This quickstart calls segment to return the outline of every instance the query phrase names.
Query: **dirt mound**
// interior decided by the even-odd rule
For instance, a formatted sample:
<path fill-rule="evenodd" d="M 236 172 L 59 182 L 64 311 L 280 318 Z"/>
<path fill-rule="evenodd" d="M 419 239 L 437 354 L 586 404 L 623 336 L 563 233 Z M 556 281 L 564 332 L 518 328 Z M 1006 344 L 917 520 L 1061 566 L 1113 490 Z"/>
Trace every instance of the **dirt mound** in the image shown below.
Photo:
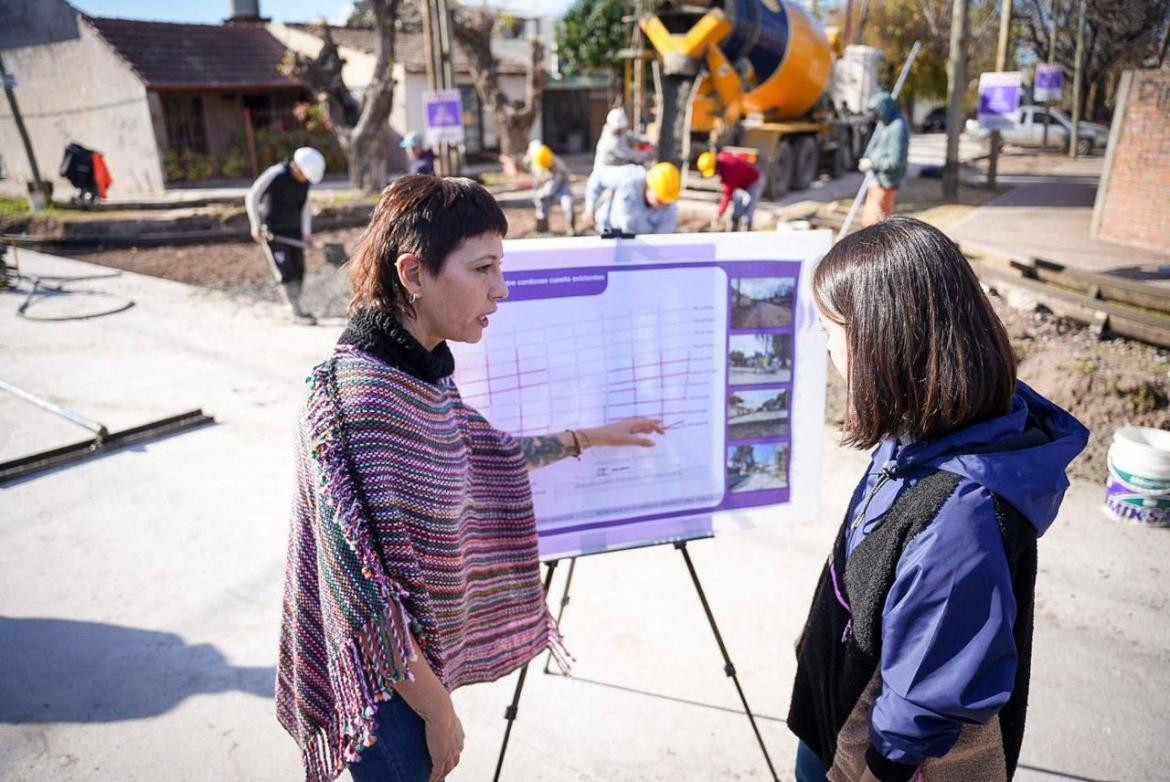
<path fill-rule="evenodd" d="M 1084 327 L 1042 311 L 1029 313 L 1012 309 L 995 300 L 1020 359 L 1019 376 L 1039 392 L 1077 417 L 1091 432 L 1088 447 L 1070 468 L 1070 475 L 1104 482 L 1107 472 L 1107 454 L 1114 432 L 1127 424 L 1170 430 L 1170 351 L 1123 339 L 1100 340 Z"/>

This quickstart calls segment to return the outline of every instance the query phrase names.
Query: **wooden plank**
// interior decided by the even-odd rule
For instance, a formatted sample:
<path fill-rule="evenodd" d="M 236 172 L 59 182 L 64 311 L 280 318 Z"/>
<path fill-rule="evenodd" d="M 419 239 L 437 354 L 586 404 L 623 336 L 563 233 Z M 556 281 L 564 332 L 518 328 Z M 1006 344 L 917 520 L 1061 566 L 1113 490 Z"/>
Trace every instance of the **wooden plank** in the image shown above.
<path fill-rule="evenodd" d="M 1122 305 L 1091 298 L 1083 294 L 1056 287 L 1041 281 L 1023 277 L 1002 268 L 976 261 L 972 265 L 981 280 L 991 288 L 1015 288 L 1028 292 L 1056 313 L 1089 325 L 1099 321 L 1102 315 L 1108 317 L 1109 331 L 1114 334 L 1140 340 L 1161 347 L 1170 348 L 1170 317 L 1154 313 L 1148 313 L 1134 310 Z"/>

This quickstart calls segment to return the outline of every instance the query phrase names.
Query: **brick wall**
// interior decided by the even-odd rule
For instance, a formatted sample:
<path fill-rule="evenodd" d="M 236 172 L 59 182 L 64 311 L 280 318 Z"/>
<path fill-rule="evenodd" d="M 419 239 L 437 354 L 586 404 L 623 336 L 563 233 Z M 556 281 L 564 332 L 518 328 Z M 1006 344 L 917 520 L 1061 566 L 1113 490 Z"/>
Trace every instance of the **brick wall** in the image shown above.
<path fill-rule="evenodd" d="M 1092 228 L 1094 237 L 1152 249 L 1170 252 L 1170 70 L 1142 70 L 1125 72 L 1118 93 L 1119 101 L 1112 125 L 1106 162 L 1094 209 Z"/>

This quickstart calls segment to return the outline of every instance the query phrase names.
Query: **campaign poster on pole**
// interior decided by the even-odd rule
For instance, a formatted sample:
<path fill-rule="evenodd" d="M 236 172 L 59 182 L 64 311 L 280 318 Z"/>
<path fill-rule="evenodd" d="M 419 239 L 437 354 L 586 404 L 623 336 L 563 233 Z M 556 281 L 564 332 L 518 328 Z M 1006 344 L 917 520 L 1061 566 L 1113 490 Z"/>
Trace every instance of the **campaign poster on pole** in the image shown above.
<path fill-rule="evenodd" d="M 464 129 L 462 123 L 462 113 L 461 96 L 458 89 L 448 89 L 446 90 L 429 90 L 424 92 L 424 99 L 426 110 L 426 126 L 425 130 L 426 140 L 429 146 L 441 143 L 462 144 L 464 140 Z"/>
<path fill-rule="evenodd" d="M 981 74 L 979 84 L 979 96 L 977 112 L 977 121 L 980 126 L 990 130 L 1001 129 L 1014 126 L 1020 102 L 1021 90 L 1021 74 L 1017 72 L 986 72 Z"/>
<path fill-rule="evenodd" d="M 642 237 L 631 239 L 573 238 L 506 241 L 503 264 L 509 291 L 478 344 L 451 344 L 456 360 L 455 381 L 465 402 L 483 414 L 494 427 L 521 437 L 588 428 L 635 416 L 661 419 L 666 429 L 653 448 L 600 448 L 531 472 L 541 556 L 546 560 L 712 536 L 725 530 L 757 528 L 815 517 L 819 494 L 825 394 L 826 342 L 812 303 L 809 280 L 814 265 L 832 244 L 829 231 L 778 234 L 760 232 Z"/>
<path fill-rule="evenodd" d="M 1063 70 L 1060 64 L 1037 64 L 1035 71 L 1033 94 L 1034 100 L 1038 102 L 1050 102 L 1059 100 L 1061 96 L 1063 83 Z"/>

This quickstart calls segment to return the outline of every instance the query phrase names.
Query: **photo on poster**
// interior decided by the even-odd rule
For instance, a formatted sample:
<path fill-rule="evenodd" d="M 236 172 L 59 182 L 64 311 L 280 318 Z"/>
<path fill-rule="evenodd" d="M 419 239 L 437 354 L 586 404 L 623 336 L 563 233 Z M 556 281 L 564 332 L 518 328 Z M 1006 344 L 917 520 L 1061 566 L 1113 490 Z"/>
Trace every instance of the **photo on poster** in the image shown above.
<path fill-rule="evenodd" d="M 788 484 L 788 470 L 789 444 L 785 442 L 739 445 L 728 445 L 727 450 L 727 483 L 729 492 L 736 493 L 780 489 L 786 488 Z"/>
<path fill-rule="evenodd" d="M 749 385 L 792 381 L 792 334 L 753 334 L 730 335 L 728 352 L 729 370 L 729 384 L 734 385 Z"/>
<path fill-rule="evenodd" d="M 787 436 L 789 432 L 789 388 L 773 388 L 750 390 L 732 390 L 728 398 L 728 434 L 730 439 L 737 440 Z"/>
<path fill-rule="evenodd" d="M 792 326 L 793 320 L 796 279 L 792 277 L 772 277 L 746 278 L 732 279 L 733 296 L 731 318 L 731 329 L 757 329 Z"/>

